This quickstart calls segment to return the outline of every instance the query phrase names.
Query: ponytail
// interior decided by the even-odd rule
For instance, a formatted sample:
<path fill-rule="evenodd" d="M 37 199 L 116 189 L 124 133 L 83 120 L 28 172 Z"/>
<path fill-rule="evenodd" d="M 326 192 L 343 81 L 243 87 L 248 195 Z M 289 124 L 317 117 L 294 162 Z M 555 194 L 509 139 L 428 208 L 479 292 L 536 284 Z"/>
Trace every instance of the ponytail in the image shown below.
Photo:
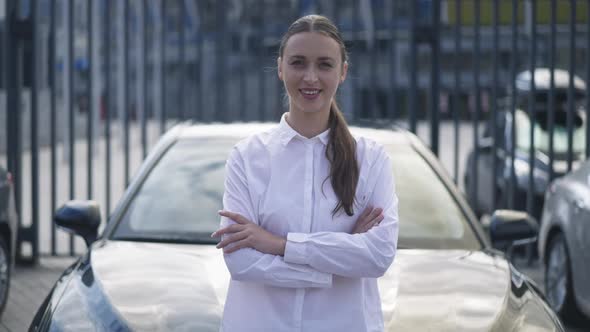
<path fill-rule="evenodd" d="M 338 107 L 335 101 L 333 100 L 330 108 L 329 123 L 330 130 L 329 139 L 326 150 L 326 157 L 330 163 L 330 173 L 329 175 L 334 192 L 339 199 L 338 203 L 332 212 L 333 217 L 342 208 L 348 216 L 354 215 L 353 206 L 359 175 L 359 168 L 356 155 L 356 142 L 349 130 L 344 116 Z"/>

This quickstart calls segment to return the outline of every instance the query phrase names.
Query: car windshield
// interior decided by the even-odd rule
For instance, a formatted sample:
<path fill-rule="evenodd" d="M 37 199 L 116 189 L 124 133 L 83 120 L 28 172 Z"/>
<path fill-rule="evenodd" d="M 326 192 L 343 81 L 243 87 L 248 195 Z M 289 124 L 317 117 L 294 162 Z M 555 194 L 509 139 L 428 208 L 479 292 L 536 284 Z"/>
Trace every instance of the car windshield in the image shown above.
<path fill-rule="evenodd" d="M 554 112 L 554 129 L 553 133 L 554 147 L 554 152 L 560 154 L 567 153 L 568 147 L 567 113 L 563 111 Z M 522 110 L 516 110 L 515 114 L 516 126 L 516 143 L 517 149 L 528 151 L 531 145 L 530 133 L 531 129 L 531 122 L 527 113 Z M 535 117 L 536 119 L 533 133 L 534 137 L 534 142 L 536 149 L 545 153 L 549 153 L 549 140 L 550 136 L 547 126 L 548 111 L 538 111 Z M 578 112 L 573 116 L 573 140 L 572 151 L 576 154 L 581 154 L 585 152 L 585 148 L 586 126 L 583 114 Z"/>
<path fill-rule="evenodd" d="M 187 139 L 178 142 L 168 149 L 147 177 L 127 208 L 113 235 L 113 239 L 170 242 L 211 243 L 210 234 L 218 228 L 219 224 L 218 210 L 222 208 L 222 198 L 224 187 L 225 161 L 236 140 L 215 138 L 209 139 Z M 400 232 L 399 246 L 413 248 L 436 248 L 479 249 L 481 245 L 456 201 L 426 161 L 411 146 L 392 145 L 386 147 L 393 161 L 393 170 L 396 180 L 396 190 L 399 196 Z"/>
<path fill-rule="evenodd" d="M 438 249 L 480 249 L 481 245 L 469 223 L 463 211 L 442 181 L 425 159 L 410 146 L 394 145 L 384 145 L 392 160 L 393 170 L 399 203 L 399 218 L 400 222 L 399 241 L 399 247 Z"/>

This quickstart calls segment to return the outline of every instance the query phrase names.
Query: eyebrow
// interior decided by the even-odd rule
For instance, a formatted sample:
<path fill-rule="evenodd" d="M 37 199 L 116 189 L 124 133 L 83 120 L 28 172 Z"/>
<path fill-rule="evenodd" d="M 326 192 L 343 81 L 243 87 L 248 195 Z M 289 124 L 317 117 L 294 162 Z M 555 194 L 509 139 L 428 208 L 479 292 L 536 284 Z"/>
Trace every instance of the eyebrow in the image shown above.
<path fill-rule="evenodd" d="M 297 59 L 306 59 L 306 57 L 302 55 L 294 55 L 289 57 L 290 60 Z M 327 60 L 332 61 L 336 61 L 332 58 L 327 56 L 322 56 L 324 57 L 319 57 L 318 60 L 323 61 Z"/>

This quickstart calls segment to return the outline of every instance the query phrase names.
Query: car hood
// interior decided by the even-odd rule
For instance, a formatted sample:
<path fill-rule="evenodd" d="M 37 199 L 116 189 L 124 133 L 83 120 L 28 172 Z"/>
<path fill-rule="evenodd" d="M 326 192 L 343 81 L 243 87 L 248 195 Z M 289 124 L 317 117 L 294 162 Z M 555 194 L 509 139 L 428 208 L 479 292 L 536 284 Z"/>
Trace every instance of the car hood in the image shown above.
<path fill-rule="evenodd" d="M 543 301 L 529 289 L 527 280 L 511 267 L 502 257 L 486 252 L 457 250 L 405 250 L 399 250 L 393 265 L 379 281 L 386 330 L 399 331 L 419 330 L 424 331 L 480 331 L 484 330 L 509 331 L 555 331 L 554 316 Z M 218 331 L 230 276 L 225 266 L 221 251 L 210 245 L 186 245 L 109 241 L 94 247 L 90 258 L 95 280 L 114 312 L 133 330 L 183 330 Z"/>

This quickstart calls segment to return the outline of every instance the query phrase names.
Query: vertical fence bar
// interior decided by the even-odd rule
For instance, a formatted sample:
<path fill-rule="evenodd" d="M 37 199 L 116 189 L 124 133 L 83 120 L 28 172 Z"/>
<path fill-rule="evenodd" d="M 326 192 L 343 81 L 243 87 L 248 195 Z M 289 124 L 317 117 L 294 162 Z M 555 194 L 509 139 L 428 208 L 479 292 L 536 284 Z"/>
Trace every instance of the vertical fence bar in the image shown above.
<path fill-rule="evenodd" d="M 105 198 L 106 202 L 105 211 L 105 219 L 108 220 L 111 210 L 110 202 L 111 182 L 111 70 L 112 66 L 111 59 L 111 9 L 112 11 L 111 0 L 105 0 L 104 5 L 105 5 L 104 18 L 105 23 L 104 28 L 105 62 L 106 73 L 105 71 L 105 85 L 104 110 L 105 152 Z"/>
<path fill-rule="evenodd" d="M 51 183 L 50 181 L 51 191 L 50 214 L 51 218 L 51 241 L 50 245 L 51 255 L 53 256 L 57 255 L 56 244 L 56 226 L 53 221 L 53 217 L 56 209 L 57 201 L 57 172 L 56 149 L 56 119 L 57 115 L 56 86 L 56 33 L 57 31 L 56 26 L 57 22 L 56 17 L 56 0 L 51 0 L 50 7 L 50 30 L 49 53 L 50 58 L 49 65 L 50 93 L 50 145 Z"/>
<path fill-rule="evenodd" d="M 199 1 L 194 2 L 198 9 L 197 14 L 197 35 L 196 56 L 197 62 L 195 66 L 196 73 L 195 78 L 196 76 L 196 117 L 199 121 L 203 121 L 203 110 L 204 108 L 202 87 L 203 63 L 203 45 L 205 40 L 204 36 L 203 27 L 201 24 L 201 9 Z M 240 69 L 241 73 L 240 78 L 241 82 L 240 97 L 241 102 L 240 105 L 241 119 L 245 120 L 246 105 L 245 96 L 246 85 L 245 76 L 246 65 L 242 62 Z M 244 55 L 248 54 L 247 50 L 243 50 L 242 54 Z M 247 43 L 241 42 L 241 45 L 247 47 Z M 241 57 L 239 61 L 243 61 L 245 57 Z"/>
<path fill-rule="evenodd" d="M 586 7 L 587 8 L 586 19 L 587 20 L 586 33 L 587 40 L 586 41 L 586 88 L 587 90 L 590 83 L 590 3 L 588 3 Z M 585 155 L 587 159 L 590 158 L 590 97 L 587 91 L 586 94 L 586 134 Z"/>
<path fill-rule="evenodd" d="M 179 103 L 180 116 L 179 117 L 180 121 L 186 120 L 186 104 L 185 99 L 187 95 L 186 92 L 186 46 L 186 20 L 187 16 L 186 12 L 185 1 L 183 0 L 179 0 L 178 4 L 181 9 L 179 12 L 180 17 L 178 18 L 179 22 L 178 30 L 179 36 L 179 68 L 178 72 L 179 78 L 179 83 L 180 87 L 177 92 L 177 100 Z"/>
<path fill-rule="evenodd" d="M 124 41 L 122 46 L 124 55 L 124 65 L 122 69 L 124 78 L 123 82 L 124 86 L 122 90 L 124 91 L 123 113 L 124 157 L 124 189 L 128 186 L 130 175 L 130 157 L 129 153 L 130 143 L 129 131 L 130 127 L 130 108 L 129 97 L 130 93 L 129 74 L 129 49 L 130 31 L 129 27 L 130 17 L 130 0 L 124 0 L 124 9 L 123 16 L 124 14 L 123 29 L 124 30 L 123 37 Z"/>
<path fill-rule="evenodd" d="M 416 66 L 417 46 L 416 30 L 417 28 L 417 14 L 418 9 L 416 1 L 411 1 L 410 10 L 410 33 L 409 44 L 410 50 L 408 74 L 409 76 L 408 111 L 410 130 L 412 133 L 416 133 L 417 119 L 416 99 L 417 87 L 417 70 Z"/>
<path fill-rule="evenodd" d="M 151 86 L 153 98 L 152 103 L 152 111 L 153 109 L 152 117 L 154 124 L 159 127 L 162 112 L 161 105 L 162 94 L 161 87 L 161 81 L 162 77 L 161 68 L 161 51 L 160 53 L 161 45 L 162 18 L 161 15 L 160 7 L 157 1 L 147 1 L 148 10 L 151 14 L 152 23 L 151 36 L 152 46 L 151 50 L 152 58 L 152 86 Z"/>
<path fill-rule="evenodd" d="M 141 82 L 142 85 L 143 105 L 141 112 L 142 116 L 141 121 L 141 137 L 142 155 L 142 159 L 145 159 L 147 155 L 147 146 L 148 142 L 147 129 L 147 120 L 149 116 L 148 109 L 148 99 L 147 101 L 148 93 L 147 75 L 148 61 L 148 36 L 147 32 L 148 30 L 148 18 L 150 17 L 146 0 L 141 0 L 142 24 L 143 22 L 142 31 L 142 56 L 144 61 L 144 65 L 142 69 L 144 74 L 144 78 Z M 154 70 L 152 70 L 151 75 L 152 82 L 154 79 Z M 152 107 L 155 103 L 151 103 Z M 153 106 L 151 110 L 153 113 Z"/>
<path fill-rule="evenodd" d="M 245 121 L 249 110 L 247 106 L 250 104 L 246 102 L 247 81 L 247 72 L 246 70 L 248 59 L 247 57 L 250 57 L 250 53 L 248 49 L 249 44 L 247 39 L 245 43 L 243 39 L 240 42 L 240 48 L 242 56 L 240 57 L 239 76 L 239 117 L 240 121 Z M 201 50 L 203 41 L 201 36 L 203 32 L 199 28 L 199 50 Z M 202 63 L 202 59 L 199 55 L 199 59 L 199 64 Z M 200 56 L 203 53 L 199 51 Z M 200 86 L 200 79 L 199 81 L 199 88 Z M 241 36 L 243 37 L 243 33 Z"/>
<path fill-rule="evenodd" d="M 531 19 L 530 33 L 529 70 L 531 75 L 530 86 L 530 92 L 528 98 L 528 110 L 531 126 L 530 131 L 529 166 L 529 181 L 527 191 L 527 212 L 532 215 L 535 208 L 534 203 L 534 195 L 535 193 L 533 172 L 535 167 L 535 146 L 534 133 L 536 113 L 535 97 L 536 97 L 535 71 L 536 45 L 536 1 L 530 1 Z"/>
<path fill-rule="evenodd" d="M 147 70 L 146 70 L 148 62 L 147 53 L 147 26 L 148 14 L 146 8 L 146 0 L 140 0 L 138 12 L 138 16 L 140 19 L 138 22 L 138 27 L 140 31 L 138 39 L 140 43 L 137 48 L 137 52 L 139 55 L 138 72 L 136 76 L 139 79 L 137 83 L 139 92 L 137 105 L 141 105 L 138 108 L 137 113 L 140 117 L 140 129 L 141 151 L 142 161 L 147 156 L 147 119 L 148 115 L 147 108 L 148 103 L 147 98 L 148 94 L 147 89 Z"/>
<path fill-rule="evenodd" d="M 5 77 L 6 95 L 7 102 L 6 106 L 7 114 L 6 130 L 7 134 L 7 171 L 13 174 L 14 186 L 15 202 L 18 215 L 18 225 L 19 231 L 22 224 L 22 184 L 22 141 L 20 133 L 22 125 L 21 122 L 21 114 L 22 110 L 21 101 L 22 67 L 23 62 L 22 45 L 16 36 L 17 31 L 14 24 L 7 24 L 5 38 L 8 52 L 5 62 L 5 67 L 7 72 Z M 11 1 L 6 1 L 6 14 L 7 22 L 13 23 L 18 19 L 17 15 L 18 8 L 15 2 Z M 17 241 L 17 256 L 21 253 L 21 242 L 20 235 Z M 14 110 L 9 113 L 8 110 Z"/>
<path fill-rule="evenodd" d="M 492 156 L 492 171 L 493 187 L 491 188 L 492 192 L 492 210 L 496 209 L 498 196 L 496 180 L 497 179 L 498 161 L 497 154 L 498 144 L 497 118 L 497 105 L 498 95 L 497 91 L 498 81 L 498 60 L 497 62 L 499 43 L 498 31 L 499 21 L 499 0 L 493 0 L 493 39 L 492 74 L 493 76 L 492 81 L 492 98 L 490 120 L 491 124 L 490 128 L 491 128 L 493 137 Z"/>
<path fill-rule="evenodd" d="M 68 25 L 67 23 L 68 45 L 68 61 L 66 65 L 68 66 L 68 98 L 68 114 L 69 150 L 69 196 L 70 200 L 75 199 L 75 144 L 75 133 L 74 120 L 75 116 L 74 105 L 74 72 L 75 68 L 74 39 L 74 33 L 75 27 L 73 19 L 73 1 L 68 1 L 67 4 Z M 72 234 L 69 234 L 70 246 L 70 255 L 75 256 L 74 245 L 74 238 Z"/>
<path fill-rule="evenodd" d="M 550 43 L 549 58 L 550 80 L 550 86 L 548 100 L 549 104 L 548 111 L 548 132 L 550 133 L 549 138 L 549 180 L 551 181 L 555 177 L 554 168 L 554 132 L 555 102 L 555 79 L 554 75 L 555 65 L 556 31 L 556 13 L 557 11 L 556 0 L 551 0 L 550 7 L 551 5 L 550 24 Z"/>
<path fill-rule="evenodd" d="M 474 89 L 475 105 L 475 110 L 471 110 L 473 113 L 473 136 L 474 148 L 472 168 L 472 172 L 473 176 L 470 183 L 474 202 L 478 202 L 478 167 L 477 167 L 479 156 L 479 117 L 481 109 L 480 82 L 480 39 L 480 21 L 481 16 L 480 11 L 480 0 L 474 0 L 474 31 L 473 68 Z"/>
<path fill-rule="evenodd" d="M 226 1 L 224 0 L 218 0 L 217 22 L 220 24 L 221 30 L 217 41 L 216 76 L 216 84 L 217 88 L 216 95 L 216 108 L 215 113 L 220 116 L 219 120 L 226 123 L 228 120 L 228 111 L 226 107 L 225 97 L 222 91 L 226 91 L 225 87 L 226 73 L 225 67 L 226 55 Z M 263 80 L 266 76 L 263 69 Z M 266 36 L 263 33 L 262 37 L 263 41 Z M 263 100 L 264 104 L 266 105 L 266 100 Z"/>
<path fill-rule="evenodd" d="M 258 55 L 258 61 L 257 70 L 259 74 L 258 77 L 259 105 L 258 103 L 259 111 L 259 120 L 263 122 L 266 118 L 265 86 L 264 60 L 266 53 L 264 49 L 265 29 L 264 24 L 265 20 L 260 20 L 259 27 L 258 39 L 257 43 L 258 49 L 257 51 Z M 263 17 L 265 17 L 265 11 L 266 5 L 263 4 L 260 10 Z M 217 6 L 219 6 L 219 2 L 216 2 Z"/>
<path fill-rule="evenodd" d="M 517 28 L 518 18 L 518 0 L 512 0 L 512 7 L 511 30 L 511 54 L 513 54 L 510 64 L 511 92 L 511 96 L 510 100 L 511 106 L 511 136 L 510 163 L 510 176 L 508 196 L 508 208 L 514 208 L 516 184 L 515 163 L 516 137 L 516 127 L 515 120 L 517 91 L 516 88 L 516 73 L 518 62 L 517 50 L 518 52 L 517 44 L 518 32 Z"/>
<path fill-rule="evenodd" d="M 22 139 L 21 135 L 22 125 L 22 110 L 21 102 L 23 78 L 23 50 L 22 41 L 15 36 L 16 32 L 14 25 L 9 24 L 7 39 L 10 39 L 8 48 L 11 52 L 8 57 L 9 64 L 6 68 L 10 71 L 8 85 L 7 94 L 8 104 L 6 110 L 13 110 L 16 112 L 7 112 L 9 116 L 8 126 L 10 127 L 8 131 L 9 135 L 7 142 L 11 142 L 14 144 L 9 144 L 8 171 L 13 174 L 15 194 L 15 201 L 19 218 L 18 228 L 22 228 L 22 217 L 20 212 L 22 211 L 22 186 L 23 182 L 22 165 Z M 7 17 L 15 21 L 18 20 L 18 7 L 14 4 L 12 8 L 10 6 L 11 1 L 8 1 Z M 20 240 L 19 242 L 17 252 L 20 252 Z"/>
<path fill-rule="evenodd" d="M 352 118 L 356 120 L 360 118 L 360 108 L 361 103 L 359 101 L 359 83 L 361 72 L 359 69 L 360 61 L 358 64 L 355 60 L 358 58 L 357 54 L 361 51 L 357 48 L 360 44 L 361 35 L 360 37 L 359 16 L 359 1 L 353 1 L 353 9 L 351 15 L 352 24 L 351 39 L 353 51 L 352 55 L 355 59 L 351 59 L 352 67 L 351 83 L 352 99 Z"/>
<path fill-rule="evenodd" d="M 116 133 L 118 137 L 119 149 L 120 152 L 123 147 L 122 143 L 124 123 L 124 113 L 126 112 L 125 81 L 125 30 L 126 20 L 124 8 L 125 6 L 125 0 L 114 1 L 111 1 L 111 5 L 115 11 L 116 15 L 114 15 L 116 23 L 114 25 L 114 34 L 113 39 L 116 40 L 115 46 L 116 56 L 115 70 L 113 72 L 115 76 L 114 81 L 116 87 L 114 91 L 117 97 L 116 104 Z M 115 169 L 121 169 L 122 165 L 118 165 Z"/>
<path fill-rule="evenodd" d="M 36 263 L 39 255 L 39 240 L 38 236 L 39 222 L 39 156 L 38 133 L 38 106 L 39 74 L 39 60 L 38 56 L 39 50 L 39 8 L 37 0 L 31 0 L 30 4 L 31 8 L 31 19 L 33 26 L 33 32 L 31 49 L 32 57 L 31 87 L 32 87 L 31 95 L 30 122 L 31 120 L 30 135 L 31 163 L 31 194 L 32 192 L 31 211 L 32 219 L 31 230 L 32 262 Z"/>
<path fill-rule="evenodd" d="M 439 79 L 440 61 L 440 1 L 434 1 L 432 4 L 433 8 L 432 27 L 433 31 L 431 45 L 432 49 L 431 54 L 432 54 L 431 73 L 431 96 L 430 115 L 431 119 L 430 130 L 431 131 L 430 140 L 431 149 L 435 155 L 439 156 L 439 120 L 440 116 L 439 111 L 440 85 Z"/>
<path fill-rule="evenodd" d="M 570 0 L 569 27 L 570 32 L 569 37 L 570 37 L 569 44 L 569 80 L 567 96 L 567 130 L 568 134 L 567 165 L 567 170 L 569 173 L 572 169 L 573 159 L 573 149 L 574 111 L 574 84 L 575 62 L 575 49 L 576 45 L 575 38 L 576 30 L 575 26 L 576 14 L 575 10 L 576 4 L 576 0 Z"/>
<path fill-rule="evenodd" d="M 390 101 L 388 118 L 393 119 L 395 118 L 397 109 L 397 63 L 396 50 L 397 52 L 396 43 L 397 24 L 396 13 L 396 0 L 392 0 L 391 20 L 390 21 L 392 26 L 390 27 L 391 31 L 390 39 L 389 52 L 390 76 L 390 80 L 389 80 L 391 88 L 390 96 L 391 97 L 387 99 Z"/>
<path fill-rule="evenodd" d="M 166 129 L 165 121 L 166 122 L 167 107 L 166 84 L 166 57 L 167 53 L 166 50 L 167 46 L 166 41 L 167 21 L 166 12 L 166 0 L 161 0 L 161 11 L 160 16 L 161 20 L 160 22 L 161 26 L 160 37 L 160 58 L 159 69 L 161 74 L 160 85 L 161 96 L 161 100 L 160 127 L 160 133 L 163 134 Z"/>
<path fill-rule="evenodd" d="M 459 146 L 460 142 L 459 131 L 459 118 L 461 110 L 461 92 L 460 61 L 462 52 L 461 49 L 461 32 L 462 20 L 461 16 L 462 14 L 461 7 L 462 5 L 461 0 L 455 0 L 455 15 L 456 19 L 454 33 L 454 43 L 455 57 L 453 57 L 454 90 L 454 96 L 452 106 L 453 110 L 454 132 L 454 180 L 457 185 L 459 182 Z M 466 191 L 469 188 L 465 188 Z"/>
<path fill-rule="evenodd" d="M 372 20 L 366 20 L 364 29 L 366 41 L 365 45 L 370 57 L 369 70 L 370 70 L 369 91 L 368 95 L 369 101 L 368 105 L 370 109 L 368 115 L 372 120 L 376 120 L 378 116 L 377 107 L 377 90 L 378 86 L 377 83 L 378 79 L 377 74 L 377 70 L 378 54 L 379 50 L 377 45 L 376 30 L 376 26 L 375 22 L 380 15 L 374 11 L 373 1 L 367 1 L 366 3 L 369 7 L 367 11 L 372 14 Z M 362 109 L 366 107 L 365 105 L 361 105 Z M 371 22 L 372 26 L 367 25 Z M 372 34 L 368 33 L 372 30 Z"/>
<path fill-rule="evenodd" d="M 94 53 L 94 21 L 93 12 L 94 0 L 88 0 L 86 4 L 87 10 L 88 56 L 89 60 L 88 67 L 88 87 L 87 94 L 88 92 L 87 127 L 87 198 L 92 200 L 92 193 L 93 185 L 92 181 L 93 167 L 93 151 L 94 147 L 93 136 L 93 128 L 94 130 L 93 122 L 95 109 L 94 96 L 94 84 L 95 86 L 94 68 L 96 59 Z"/>

